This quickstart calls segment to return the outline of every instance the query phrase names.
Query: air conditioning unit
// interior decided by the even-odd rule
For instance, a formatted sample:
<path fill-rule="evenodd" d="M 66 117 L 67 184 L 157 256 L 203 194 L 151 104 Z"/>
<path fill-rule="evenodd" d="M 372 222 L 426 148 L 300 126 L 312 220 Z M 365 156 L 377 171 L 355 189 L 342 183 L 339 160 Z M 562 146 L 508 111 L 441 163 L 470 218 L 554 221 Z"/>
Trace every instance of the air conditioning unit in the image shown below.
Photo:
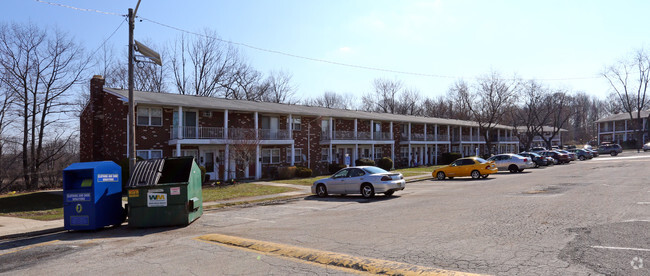
<path fill-rule="evenodd" d="M 211 118 L 212 116 L 212 111 L 203 111 L 203 117 Z"/>

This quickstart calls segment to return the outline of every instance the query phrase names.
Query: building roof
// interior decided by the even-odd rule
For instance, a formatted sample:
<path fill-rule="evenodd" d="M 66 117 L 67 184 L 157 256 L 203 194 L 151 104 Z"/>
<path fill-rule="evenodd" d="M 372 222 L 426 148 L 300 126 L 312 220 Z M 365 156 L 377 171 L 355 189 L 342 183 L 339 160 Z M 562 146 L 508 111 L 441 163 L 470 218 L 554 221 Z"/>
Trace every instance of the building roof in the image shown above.
<path fill-rule="evenodd" d="M 597 119 L 596 123 L 605 122 L 618 121 L 625 120 L 629 120 L 630 118 L 629 114 L 625 112 L 622 113 L 614 114 L 598 120 Z M 640 112 L 642 113 L 640 114 L 642 118 L 647 118 L 650 114 L 650 110 L 645 110 Z M 636 116 L 637 112 L 633 112 L 633 116 Z"/>
<path fill-rule="evenodd" d="M 543 126 L 542 129 L 543 132 L 551 132 L 555 130 L 555 128 L 551 126 Z M 517 126 L 517 131 L 523 133 L 523 132 L 527 132 L 527 127 L 525 126 L 519 126 L 518 128 Z M 566 129 L 561 128 L 560 131 L 561 132 L 568 132 L 568 130 Z"/>
<path fill-rule="evenodd" d="M 164 93 L 138 91 L 134 91 L 135 104 L 175 107 L 180 106 L 192 108 L 215 110 L 222 110 L 252 112 L 279 114 L 288 114 L 306 116 L 317 116 L 350 119 L 356 119 L 386 121 L 419 123 L 479 127 L 477 122 L 451 119 L 382 113 L 330 108 L 302 105 L 251 101 L 187 95 Z M 104 91 L 116 95 L 123 101 L 128 103 L 128 90 L 111 88 L 104 88 Z M 503 129 L 512 129 L 512 126 L 502 125 L 497 125 L 496 128 Z"/>

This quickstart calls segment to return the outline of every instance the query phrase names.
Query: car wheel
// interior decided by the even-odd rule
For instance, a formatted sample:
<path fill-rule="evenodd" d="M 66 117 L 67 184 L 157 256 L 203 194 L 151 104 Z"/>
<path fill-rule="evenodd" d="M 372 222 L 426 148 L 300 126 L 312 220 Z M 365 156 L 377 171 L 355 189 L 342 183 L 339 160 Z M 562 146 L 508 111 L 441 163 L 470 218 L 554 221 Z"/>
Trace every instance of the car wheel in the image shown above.
<path fill-rule="evenodd" d="M 444 172 L 441 171 L 437 173 L 437 179 L 440 180 L 444 180 L 445 178 L 446 177 Z"/>
<path fill-rule="evenodd" d="M 586 159 L 584 156 L 580 156 L 579 158 L 582 162 L 583 161 Z"/>
<path fill-rule="evenodd" d="M 362 184 L 360 189 L 361 195 L 365 198 L 370 198 L 374 196 L 374 189 L 372 185 L 367 183 L 363 184 Z"/>
<path fill-rule="evenodd" d="M 480 176 L 485 179 L 486 178 L 490 175 L 489 174 L 485 174 L 485 175 Z"/>
<path fill-rule="evenodd" d="M 316 188 L 316 194 L 320 197 L 327 197 L 328 195 L 327 189 L 325 185 L 323 184 L 319 184 Z"/>
<path fill-rule="evenodd" d="M 479 171 L 477 170 L 473 170 L 471 173 L 472 180 L 473 179 L 479 179 L 481 176 Z"/>
<path fill-rule="evenodd" d="M 391 190 L 384 193 L 384 195 L 388 197 L 393 195 L 394 194 L 394 190 Z"/>
<path fill-rule="evenodd" d="M 613 151 L 609 154 L 612 156 L 616 156 L 618 153 L 614 151 Z"/>
<path fill-rule="evenodd" d="M 508 169 L 510 172 L 511 173 L 516 173 L 518 171 L 518 167 L 517 166 L 513 164 L 514 165 L 510 165 L 508 168 Z"/>

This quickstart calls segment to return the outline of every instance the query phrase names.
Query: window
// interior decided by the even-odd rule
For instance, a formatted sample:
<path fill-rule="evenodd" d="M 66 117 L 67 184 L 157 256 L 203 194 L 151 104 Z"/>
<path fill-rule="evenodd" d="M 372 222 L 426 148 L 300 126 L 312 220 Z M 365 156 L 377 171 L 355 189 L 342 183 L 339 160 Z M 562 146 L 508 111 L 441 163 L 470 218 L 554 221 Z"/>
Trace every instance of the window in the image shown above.
<path fill-rule="evenodd" d="M 321 151 L 321 161 L 329 161 L 329 149 L 327 148 L 322 148 Z"/>
<path fill-rule="evenodd" d="M 157 159 L 162 158 L 162 150 L 137 150 L 137 151 L 136 155 L 146 160 L 149 159 Z"/>
<path fill-rule="evenodd" d="M 197 161 L 198 163 L 198 150 L 194 149 L 190 149 L 188 150 L 181 150 L 181 156 L 190 156 L 194 157 Z"/>
<path fill-rule="evenodd" d="M 302 148 L 294 148 L 294 159 L 295 163 L 300 163 L 304 162 L 303 158 L 302 157 Z M 286 162 L 289 163 L 291 162 L 291 148 L 286 148 Z"/>
<path fill-rule="evenodd" d="M 375 160 L 382 159 L 383 155 L 383 151 L 382 147 L 375 147 L 375 153 L 374 151 L 375 155 L 374 158 Z"/>
<path fill-rule="evenodd" d="M 301 117 L 292 117 L 292 130 L 295 131 L 300 131 L 301 129 Z"/>
<path fill-rule="evenodd" d="M 400 150 L 400 158 L 407 159 L 408 159 L 408 147 L 401 147 Z"/>
<path fill-rule="evenodd" d="M 342 169 L 342 170 L 334 174 L 333 178 L 341 178 L 348 177 L 349 170 L 347 169 Z"/>
<path fill-rule="evenodd" d="M 162 126 L 162 109 L 158 108 L 138 107 L 137 114 L 137 125 L 142 126 Z"/>
<path fill-rule="evenodd" d="M 280 149 L 278 148 L 273 148 L 269 149 L 262 149 L 262 163 L 265 164 L 276 164 L 280 162 Z"/>
<path fill-rule="evenodd" d="M 349 176 L 352 177 L 358 177 L 366 175 L 364 174 L 366 173 L 363 170 L 359 169 L 354 168 L 356 169 L 351 169 L 350 174 Z"/>

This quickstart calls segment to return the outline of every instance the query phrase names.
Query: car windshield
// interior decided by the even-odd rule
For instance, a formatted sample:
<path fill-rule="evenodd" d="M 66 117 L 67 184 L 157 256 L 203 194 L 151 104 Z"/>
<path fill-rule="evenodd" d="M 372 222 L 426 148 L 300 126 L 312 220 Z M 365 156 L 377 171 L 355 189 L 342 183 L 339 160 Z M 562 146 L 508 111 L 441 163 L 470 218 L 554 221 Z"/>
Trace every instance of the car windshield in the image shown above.
<path fill-rule="evenodd" d="M 387 171 L 377 167 L 367 167 L 363 168 L 365 171 L 371 174 L 376 174 L 387 173 Z"/>

